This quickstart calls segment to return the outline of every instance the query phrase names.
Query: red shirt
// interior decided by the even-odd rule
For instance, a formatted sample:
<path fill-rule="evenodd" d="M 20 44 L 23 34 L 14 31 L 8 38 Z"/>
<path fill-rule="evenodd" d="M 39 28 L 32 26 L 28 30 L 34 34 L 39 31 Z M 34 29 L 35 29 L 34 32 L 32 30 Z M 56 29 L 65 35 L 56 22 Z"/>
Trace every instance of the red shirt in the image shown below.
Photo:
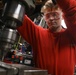
<path fill-rule="evenodd" d="M 54 75 L 73 75 L 74 71 L 75 63 L 75 49 L 76 49 L 75 45 L 76 41 L 75 43 L 76 39 L 76 0 L 57 0 L 60 6 L 63 10 L 65 19 L 66 21 L 67 29 L 65 31 L 57 33 L 50 33 L 52 32 L 48 29 L 45 29 L 41 27 L 34 24 L 26 15 L 24 16 L 23 25 L 17 29 L 18 31 L 25 40 L 30 43 L 33 49 L 33 54 L 36 67 L 48 70 L 48 73 Z M 66 14 L 66 18 L 65 16 Z"/>

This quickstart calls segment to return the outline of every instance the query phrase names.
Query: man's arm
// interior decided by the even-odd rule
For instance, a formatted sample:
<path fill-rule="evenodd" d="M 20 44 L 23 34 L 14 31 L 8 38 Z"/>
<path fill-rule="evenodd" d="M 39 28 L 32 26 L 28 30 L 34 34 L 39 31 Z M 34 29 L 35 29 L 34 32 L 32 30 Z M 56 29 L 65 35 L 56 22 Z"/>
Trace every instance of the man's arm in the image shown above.
<path fill-rule="evenodd" d="M 26 17 L 28 16 L 26 14 L 24 17 L 22 26 L 18 27 L 17 29 L 20 34 L 25 40 L 31 44 L 33 39 L 33 35 L 35 40 L 35 32 L 37 27 L 36 26 L 30 19 L 31 18 Z"/>
<path fill-rule="evenodd" d="M 29 17 L 28 18 L 26 14 L 24 17 L 22 26 L 18 27 L 17 29 L 20 34 L 28 43 L 32 45 L 37 42 L 37 39 L 41 32 L 40 33 L 40 28 L 42 31 L 43 28 L 39 26 L 37 26 Z"/>
<path fill-rule="evenodd" d="M 75 10 L 76 12 L 76 0 L 56 0 L 58 4 L 63 11 L 63 12 L 67 12 L 69 14 L 68 12 L 72 11 L 71 10 L 75 8 Z M 68 11 L 68 10 L 69 10 L 70 11 Z M 74 10 L 73 10 L 73 11 L 74 11 Z"/>
<path fill-rule="evenodd" d="M 67 26 L 67 30 L 68 30 L 70 34 L 75 40 L 76 42 L 76 0 L 57 0 L 58 5 L 59 5 L 62 10 L 64 14 L 64 16 L 65 22 Z"/>

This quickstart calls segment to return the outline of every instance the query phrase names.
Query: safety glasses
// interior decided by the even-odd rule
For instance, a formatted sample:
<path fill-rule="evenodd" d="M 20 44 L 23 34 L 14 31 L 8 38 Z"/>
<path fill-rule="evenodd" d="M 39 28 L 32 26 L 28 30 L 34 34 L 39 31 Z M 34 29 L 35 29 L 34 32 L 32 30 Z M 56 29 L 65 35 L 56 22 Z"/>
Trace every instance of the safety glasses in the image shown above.
<path fill-rule="evenodd" d="M 50 19 L 49 18 L 56 20 L 60 19 L 60 13 L 58 12 L 46 12 L 48 13 L 44 13 L 43 17 L 46 19 Z"/>

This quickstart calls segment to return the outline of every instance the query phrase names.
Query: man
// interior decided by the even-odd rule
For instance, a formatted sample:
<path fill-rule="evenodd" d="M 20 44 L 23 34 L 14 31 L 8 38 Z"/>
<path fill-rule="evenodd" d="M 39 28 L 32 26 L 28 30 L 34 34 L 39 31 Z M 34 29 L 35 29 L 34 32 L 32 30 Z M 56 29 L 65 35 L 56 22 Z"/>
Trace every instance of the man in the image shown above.
<path fill-rule="evenodd" d="M 60 32 L 62 29 L 61 23 L 62 17 L 61 13 L 62 15 L 62 13 L 60 9 L 59 10 L 58 6 L 53 4 L 51 0 L 48 0 L 42 8 L 41 11 L 44 15 L 44 19 L 46 22 L 48 26 L 51 31 L 52 32 L 56 33 L 54 32 Z"/>
<path fill-rule="evenodd" d="M 26 15 L 24 16 L 23 25 L 17 29 L 21 35 L 26 41 L 30 43 L 33 49 L 33 53 L 35 65 L 36 67 L 48 70 L 48 73 L 52 75 L 72 75 L 74 74 L 75 64 L 75 55 L 76 45 L 75 47 L 76 39 L 76 32 L 75 34 L 76 30 L 76 0 L 57 0 L 57 2 L 59 6 L 62 10 L 64 14 L 65 21 L 67 26 L 67 28 L 65 31 L 61 26 L 61 11 L 57 6 L 53 5 L 51 1 L 47 1 L 44 6 L 43 5 L 42 11 L 44 14 L 44 18 L 48 26 L 48 29 L 45 29 L 41 27 L 34 24 Z"/>

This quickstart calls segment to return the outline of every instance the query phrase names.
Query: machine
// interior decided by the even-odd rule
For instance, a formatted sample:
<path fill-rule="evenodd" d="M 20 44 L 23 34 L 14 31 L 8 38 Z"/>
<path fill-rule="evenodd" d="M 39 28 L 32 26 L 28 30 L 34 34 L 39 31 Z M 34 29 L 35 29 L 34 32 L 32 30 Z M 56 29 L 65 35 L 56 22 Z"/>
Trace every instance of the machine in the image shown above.
<path fill-rule="evenodd" d="M 0 75 L 48 75 L 48 74 L 47 70 L 44 70 L 32 67 L 24 65 L 18 64 L 7 64 L 3 62 L 0 62 Z"/>
<path fill-rule="evenodd" d="M 0 21 L 0 54 L 1 52 L 0 56 L 1 55 L 0 59 L 4 60 L 3 59 L 4 55 L 11 49 L 14 43 L 18 42 L 19 35 L 17 31 L 16 32 L 16 28 L 22 25 L 23 17 L 26 13 L 29 17 L 31 14 L 30 12 L 29 14 L 30 10 L 32 13 L 33 11 L 35 8 L 35 0 L 4 0 L 2 1 L 3 3 L 3 9 L 1 10 Z"/>

